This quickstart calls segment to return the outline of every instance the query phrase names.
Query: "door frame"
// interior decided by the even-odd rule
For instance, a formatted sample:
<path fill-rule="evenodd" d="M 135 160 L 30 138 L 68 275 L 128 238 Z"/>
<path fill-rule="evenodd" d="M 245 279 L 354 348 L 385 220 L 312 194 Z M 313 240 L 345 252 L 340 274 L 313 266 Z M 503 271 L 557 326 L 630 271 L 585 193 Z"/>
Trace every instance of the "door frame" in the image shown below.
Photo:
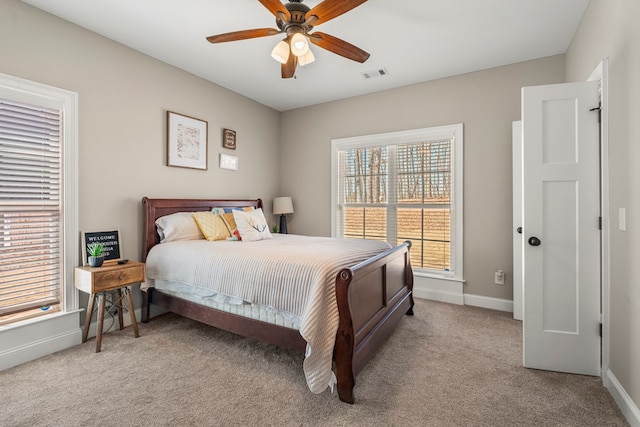
<path fill-rule="evenodd" d="M 609 169 L 608 146 L 608 59 L 603 59 L 590 75 L 587 81 L 599 81 L 600 86 L 600 186 L 601 230 L 601 322 L 602 326 L 601 347 L 601 377 L 604 385 L 608 387 L 607 374 L 609 364 L 610 342 L 609 326 L 610 322 L 610 223 L 609 200 Z"/>

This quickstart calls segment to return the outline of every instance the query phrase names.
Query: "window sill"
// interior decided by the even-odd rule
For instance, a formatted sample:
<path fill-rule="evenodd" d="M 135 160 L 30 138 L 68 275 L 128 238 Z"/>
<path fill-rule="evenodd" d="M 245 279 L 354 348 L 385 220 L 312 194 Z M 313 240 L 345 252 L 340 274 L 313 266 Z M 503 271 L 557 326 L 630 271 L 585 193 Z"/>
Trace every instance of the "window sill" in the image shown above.
<path fill-rule="evenodd" d="M 75 313 L 82 311 L 83 310 L 74 310 L 76 311 L 65 312 L 59 311 L 50 314 L 39 316 L 17 321 L 3 325 L 0 325 L 0 334 L 4 333 L 3 332 L 22 327 L 27 327 L 31 325 L 35 325 L 44 322 L 51 321 L 59 317 L 63 317 L 70 314 Z"/>
<path fill-rule="evenodd" d="M 452 276 L 442 275 L 430 273 L 424 271 L 416 270 L 413 271 L 415 277 L 420 277 L 430 279 L 442 280 L 456 282 L 462 284 L 466 283 L 464 279 L 455 278 L 454 276 Z"/>

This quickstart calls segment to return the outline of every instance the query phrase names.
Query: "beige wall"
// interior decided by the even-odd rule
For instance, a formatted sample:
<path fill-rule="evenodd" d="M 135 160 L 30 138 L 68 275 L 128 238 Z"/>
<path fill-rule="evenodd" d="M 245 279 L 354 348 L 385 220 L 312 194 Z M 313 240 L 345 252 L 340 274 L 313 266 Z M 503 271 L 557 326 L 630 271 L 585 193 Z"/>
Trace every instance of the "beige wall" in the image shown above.
<path fill-rule="evenodd" d="M 263 197 L 269 210 L 273 196 L 292 195 L 296 211 L 289 220 L 291 232 L 316 235 L 330 235 L 330 139 L 457 123 L 465 124 L 465 293 L 511 300 L 511 122 L 520 118 L 520 87 L 565 81 L 565 55 L 557 56 L 434 81 L 384 92 L 281 113 L 32 8 L 17 0 L 0 0 L 0 72 L 78 92 L 79 100 L 79 230 L 121 229 L 125 257 L 139 260 L 141 248 L 141 197 Z M 640 156 L 640 83 L 640 28 L 633 22 L 640 14 L 640 3 L 635 0 L 593 0 L 566 56 L 566 79 L 583 81 L 603 57 L 610 58 L 610 110 L 611 218 L 616 219 L 619 206 L 627 209 L 627 232 L 621 232 L 612 224 L 611 247 L 611 370 L 636 402 L 640 400 L 640 288 L 632 282 L 640 275 L 640 232 L 634 221 L 638 216 L 640 169 L 634 166 Z M 167 109 L 209 121 L 209 171 L 165 167 L 165 113 Z M 239 172 L 220 170 L 217 165 L 222 127 L 238 131 Z M 508 278 L 506 286 L 493 285 L 493 270 L 504 269 Z"/>
<path fill-rule="evenodd" d="M 79 96 L 79 230 L 101 230 L 116 227 L 120 229 L 125 258 L 139 259 L 141 251 L 141 200 L 142 196 L 159 197 L 263 197 L 268 208 L 279 187 L 278 163 L 279 137 L 279 113 L 253 101 L 38 10 L 16 0 L 0 0 L 0 72 L 77 92 Z M 166 110 L 173 111 L 208 121 L 209 137 L 208 171 L 166 167 Z M 239 171 L 218 169 L 218 156 L 223 151 L 239 156 Z M 221 146 L 222 127 L 237 130 L 237 151 L 223 150 Z"/>
<path fill-rule="evenodd" d="M 464 259 L 465 293 L 512 300 L 512 208 L 511 167 L 512 121 L 520 120 L 520 89 L 524 86 L 563 82 L 565 76 L 564 55 L 551 57 L 419 84 L 366 96 L 362 96 L 286 112 L 282 116 L 282 160 L 281 185 L 282 193 L 293 196 L 295 213 L 289 220 L 290 230 L 298 234 L 330 235 L 330 169 L 331 139 L 459 123 L 464 123 Z M 494 284 L 494 272 L 497 268 L 507 272 L 507 282 L 503 286 Z"/>
<path fill-rule="evenodd" d="M 640 27 L 637 22 L 640 15 L 640 3 L 636 0 L 592 0 L 567 53 L 567 81 L 584 81 L 601 60 L 609 58 L 609 133 L 610 225 L 611 229 L 610 244 L 610 370 L 634 401 L 636 406 L 640 406 L 640 287 L 637 282 L 640 275 L 640 229 L 638 221 L 640 209 L 640 169 L 638 163 L 640 151 Z M 618 229 L 618 208 L 626 208 L 626 232 Z"/>

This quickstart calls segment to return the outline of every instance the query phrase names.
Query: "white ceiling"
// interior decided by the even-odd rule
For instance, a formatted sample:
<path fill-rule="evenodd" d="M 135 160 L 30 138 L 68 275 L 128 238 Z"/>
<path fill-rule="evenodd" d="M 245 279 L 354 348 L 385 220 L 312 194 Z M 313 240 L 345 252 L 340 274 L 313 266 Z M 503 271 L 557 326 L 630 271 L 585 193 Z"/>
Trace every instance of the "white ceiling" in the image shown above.
<path fill-rule="evenodd" d="M 275 17 L 256 0 L 22 0 L 27 3 L 165 62 L 281 111 L 394 88 L 430 80 L 558 54 L 565 53 L 590 0 L 370 0 L 350 11 L 314 28 L 349 42 L 370 53 L 371 57 L 363 65 L 311 45 L 317 61 L 304 67 L 298 67 L 295 79 L 280 79 L 280 64 L 271 58 L 270 51 L 283 35 L 217 44 L 206 42 L 206 36 L 234 31 L 275 26 Z M 360 73 L 383 69 L 388 70 L 389 75 L 366 80 Z M 312 8 L 322 0 L 305 0 L 304 4 Z"/>

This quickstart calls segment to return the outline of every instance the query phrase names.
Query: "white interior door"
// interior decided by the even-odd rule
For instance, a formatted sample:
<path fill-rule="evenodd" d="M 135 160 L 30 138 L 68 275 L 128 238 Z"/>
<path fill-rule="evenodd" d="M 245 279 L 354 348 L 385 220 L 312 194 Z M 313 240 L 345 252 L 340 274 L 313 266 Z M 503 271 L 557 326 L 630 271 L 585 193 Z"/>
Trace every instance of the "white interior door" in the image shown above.
<path fill-rule="evenodd" d="M 513 218 L 513 308 L 513 317 L 517 320 L 523 320 L 523 245 L 524 241 L 522 232 L 523 228 L 523 220 L 522 210 L 523 204 L 522 199 L 523 195 L 522 184 L 522 121 L 514 121 L 512 124 L 512 174 Z"/>
<path fill-rule="evenodd" d="M 524 367 L 592 375 L 600 375 L 600 323 L 599 136 L 598 113 L 589 110 L 599 105 L 598 81 L 522 88 L 523 179 L 524 299 L 523 329 L 524 351 Z"/>

